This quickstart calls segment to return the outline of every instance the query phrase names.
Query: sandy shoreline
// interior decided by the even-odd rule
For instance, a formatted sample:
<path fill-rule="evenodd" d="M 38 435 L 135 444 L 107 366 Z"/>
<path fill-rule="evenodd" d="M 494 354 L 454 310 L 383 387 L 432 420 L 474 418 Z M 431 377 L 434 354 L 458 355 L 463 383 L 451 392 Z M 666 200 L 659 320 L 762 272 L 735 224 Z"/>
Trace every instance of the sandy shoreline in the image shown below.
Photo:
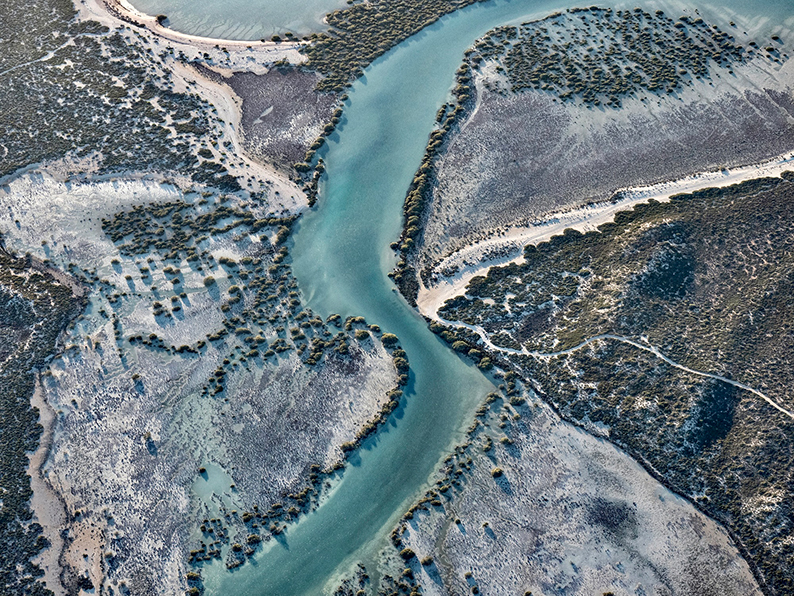
<path fill-rule="evenodd" d="M 87 0 L 81 6 L 80 19 L 95 20 L 113 29 L 127 23 L 147 28 L 155 37 L 141 40 L 156 52 L 163 51 L 158 39 L 172 41 L 183 46 L 175 48 L 175 54 L 186 53 L 189 60 L 205 60 L 201 57 L 206 51 L 211 57 L 206 66 L 220 72 L 268 72 L 268 65 L 283 59 L 296 64 L 305 58 L 298 52 L 301 42 L 262 42 L 232 41 L 194 36 L 176 32 L 160 25 L 156 18 L 141 13 L 124 0 Z M 241 101 L 231 89 L 209 79 L 179 59 L 168 59 L 163 68 L 170 68 L 176 83 L 175 91 L 196 92 L 217 109 L 224 135 L 234 148 L 234 160 L 221 160 L 233 176 L 258 178 L 260 182 L 269 181 L 274 210 L 292 214 L 298 213 L 308 206 L 308 200 L 303 191 L 291 181 L 286 173 L 268 165 L 260 163 L 249 157 L 243 149 L 241 135 Z M 120 178 L 135 177 L 135 172 L 125 172 Z M 190 89 L 194 83 L 199 89 Z"/>
<path fill-rule="evenodd" d="M 545 220 L 534 225 L 511 228 L 496 236 L 463 248 L 442 260 L 433 270 L 438 282 L 428 288 L 421 280 L 417 303 L 418 308 L 422 314 L 433 319 L 438 319 L 437 310 L 449 299 L 464 292 L 466 287 L 473 277 L 486 274 L 490 267 L 523 262 L 523 249 L 525 245 L 542 243 L 570 228 L 583 232 L 594 230 L 600 225 L 613 220 L 616 213 L 652 199 L 663 202 L 677 194 L 685 194 L 708 188 L 723 187 L 762 177 L 775 177 L 787 170 L 794 169 L 794 151 L 758 164 L 699 173 L 677 180 L 647 186 L 622 189 L 615 194 L 622 197 L 616 202 L 609 201 L 549 215 Z M 441 271 L 456 270 L 455 274 L 444 276 Z"/>
<path fill-rule="evenodd" d="M 244 163 L 243 168 L 230 162 L 226 164 L 230 174 L 236 176 L 254 175 L 262 181 L 269 180 L 273 183 L 271 189 L 274 194 L 269 199 L 273 210 L 279 207 L 282 213 L 297 214 L 308 206 L 308 197 L 283 172 L 258 162 L 247 155 L 243 148 L 240 134 L 242 114 L 241 101 L 229 87 L 217 83 L 203 76 L 195 69 L 187 65 L 176 63 L 173 71 L 185 80 L 192 79 L 200 89 L 202 97 L 215 106 L 224 125 L 224 132 L 234 147 L 234 156 Z"/>
<path fill-rule="evenodd" d="M 284 50 L 297 49 L 303 45 L 301 41 L 289 42 L 278 42 L 258 40 L 245 41 L 210 38 L 181 33 L 161 25 L 156 16 L 151 16 L 136 10 L 127 0 L 97 0 L 104 6 L 105 10 L 120 19 L 133 24 L 144 27 L 161 37 L 175 42 L 184 43 L 199 47 L 213 47 L 220 44 L 229 49 L 261 49 L 266 48 Z"/>

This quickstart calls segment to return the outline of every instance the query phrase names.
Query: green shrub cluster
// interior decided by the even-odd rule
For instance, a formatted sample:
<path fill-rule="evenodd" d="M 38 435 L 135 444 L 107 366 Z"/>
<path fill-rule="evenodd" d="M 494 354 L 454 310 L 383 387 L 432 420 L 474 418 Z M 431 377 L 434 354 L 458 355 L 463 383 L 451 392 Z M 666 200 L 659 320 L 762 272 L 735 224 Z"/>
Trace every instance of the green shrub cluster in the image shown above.
<path fill-rule="evenodd" d="M 744 62 L 748 53 L 732 36 L 698 18 L 692 19 L 684 15 L 676 22 L 661 11 L 651 14 L 640 9 L 615 11 L 593 7 L 589 9 L 577 9 L 516 27 L 499 27 L 477 42 L 468 57 L 471 64 L 478 66 L 487 61 L 498 61 L 498 68 L 506 72 L 511 90 L 516 93 L 526 89 L 550 91 L 564 100 L 579 98 L 587 105 L 605 104 L 614 108 L 620 107 L 622 97 L 640 92 L 671 93 L 678 90 L 691 78 L 709 78 L 713 66 L 730 69 L 732 64 Z"/>
<path fill-rule="evenodd" d="M 155 251 L 164 255 L 164 259 L 178 259 L 197 260 L 201 251 L 198 245 L 209 236 L 226 234 L 239 227 L 244 227 L 254 233 L 270 227 L 278 227 L 277 242 L 283 242 L 295 217 L 257 219 L 250 211 L 221 204 L 200 209 L 191 202 L 177 201 L 134 206 L 131 210 L 117 213 L 110 219 L 102 219 L 103 230 L 118 246 L 121 253 L 129 256 L 140 255 Z M 220 264 L 234 265 L 225 261 Z"/>
<path fill-rule="evenodd" d="M 332 29 L 327 33 L 312 35 L 312 43 L 303 49 L 308 59 L 305 65 L 325 75 L 316 88 L 321 91 L 338 92 L 342 90 L 363 73 L 363 69 L 388 50 L 437 20 L 442 16 L 473 3 L 478 0 L 375 0 L 370 2 L 356 3 L 348 8 L 331 13 L 325 18 Z"/>
<path fill-rule="evenodd" d="M 342 580 L 340 584 L 333 593 L 333 596 L 361 596 L 369 593 L 367 589 L 370 583 L 370 578 L 365 568 L 360 562 L 352 576 Z"/>
<path fill-rule="evenodd" d="M 406 196 L 403 209 L 404 213 L 403 229 L 398 247 L 402 258 L 390 274 L 401 293 L 411 305 L 415 306 L 419 288 L 415 270 L 409 263 L 412 254 L 420 242 L 421 230 L 426 214 L 426 210 L 432 199 L 432 189 L 435 173 L 435 163 L 438 156 L 444 148 L 449 135 L 464 118 L 473 104 L 473 95 L 471 89 L 471 68 L 466 63 L 456 71 L 456 85 L 453 91 L 453 101 L 441 107 L 437 116 L 438 128 L 431 133 L 421 164 L 413 179 Z"/>

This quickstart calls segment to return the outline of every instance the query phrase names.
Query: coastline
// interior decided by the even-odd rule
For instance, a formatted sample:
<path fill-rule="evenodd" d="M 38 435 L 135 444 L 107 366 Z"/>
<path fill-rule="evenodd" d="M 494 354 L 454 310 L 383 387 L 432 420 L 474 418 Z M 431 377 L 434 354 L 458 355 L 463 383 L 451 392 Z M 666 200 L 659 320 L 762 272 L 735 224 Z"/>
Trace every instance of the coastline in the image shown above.
<path fill-rule="evenodd" d="M 288 42 L 278 42 L 258 40 L 230 40 L 211 38 L 185 34 L 161 25 L 156 16 L 151 16 L 137 10 L 125 0 L 94 0 L 103 6 L 106 12 L 121 20 L 134 25 L 145 28 L 162 38 L 179 43 L 183 43 L 199 47 L 213 47 L 219 43 L 230 49 L 251 49 L 276 48 L 280 50 L 297 49 L 303 45 L 302 41 Z"/>
<path fill-rule="evenodd" d="M 619 189 L 612 197 L 621 197 L 616 201 L 607 201 L 570 210 L 550 214 L 542 221 L 534 225 L 510 228 L 497 236 L 468 246 L 448 256 L 433 268 L 433 275 L 439 277 L 439 281 L 429 287 L 421 281 L 416 305 L 421 314 L 434 320 L 441 321 L 437 314 L 438 309 L 449 299 L 464 292 L 471 279 L 479 275 L 485 275 L 491 267 L 524 262 L 523 249 L 525 245 L 542 243 L 570 228 L 584 233 L 613 220 L 616 213 L 632 208 L 637 204 L 653 200 L 664 202 L 674 195 L 690 193 L 708 188 L 719 188 L 762 177 L 779 177 L 783 171 L 794 169 L 794 151 L 757 164 L 698 173 L 679 179 L 648 186 Z M 445 277 L 440 272 L 457 267 L 457 272 Z M 489 258 L 488 253 L 500 253 Z"/>

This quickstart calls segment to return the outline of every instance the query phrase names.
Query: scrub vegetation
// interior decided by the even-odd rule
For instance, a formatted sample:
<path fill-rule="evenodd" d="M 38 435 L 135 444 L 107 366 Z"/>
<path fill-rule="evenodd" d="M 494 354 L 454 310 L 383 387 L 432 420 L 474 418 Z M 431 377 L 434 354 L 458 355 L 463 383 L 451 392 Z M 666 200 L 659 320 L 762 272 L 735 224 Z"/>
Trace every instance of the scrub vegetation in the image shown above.
<path fill-rule="evenodd" d="M 474 103 L 471 87 L 471 69 L 468 64 L 463 64 L 456 73 L 457 84 L 453 90 L 453 101 L 443 105 L 438 111 L 436 119 L 437 128 L 432 132 L 422 162 L 411 183 L 404 205 L 404 224 L 400 242 L 393 245 L 393 248 L 398 249 L 401 257 L 390 275 L 402 294 L 411 305 L 415 307 L 419 286 L 415 269 L 410 263 L 420 240 L 423 222 L 431 196 L 435 172 L 435 161 L 445 148 L 445 143 L 465 118 Z"/>
<path fill-rule="evenodd" d="M 693 79 L 708 78 L 713 67 L 727 67 L 745 60 L 747 51 L 733 36 L 699 18 L 691 18 L 685 15 L 674 21 L 660 10 L 652 14 L 641 9 L 615 11 L 593 7 L 589 9 L 574 9 L 548 17 L 542 21 L 498 28 L 478 40 L 467 59 L 476 67 L 494 60 L 507 79 L 499 88 L 502 92 L 519 92 L 525 89 L 549 91 L 564 100 L 579 101 L 594 107 L 603 103 L 614 108 L 621 107 L 621 97 L 647 93 L 672 93 L 679 91 Z"/>
<path fill-rule="evenodd" d="M 184 567 L 220 556 L 221 545 L 227 545 L 226 565 L 234 568 L 315 502 L 325 480 L 399 406 L 408 372 L 408 358 L 393 335 L 382 345 L 380 329 L 358 317 L 325 321 L 304 306 L 291 270 L 287 242 L 295 217 L 276 196 L 242 190 L 234 173 L 237 165 L 216 109 L 199 96 L 196 84 L 179 73 L 187 58 L 125 24 L 113 31 L 95 22 L 78 22 L 70 0 L 4 6 L 4 26 L 18 35 L 0 41 L 0 99 L 7 108 L 0 117 L 0 177 L 7 181 L 5 223 L 14 245 L 57 262 L 90 292 L 88 301 L 73 296 L 66 311 L 59 287 L 39 261 L 2 254 L 2 268 L 28 278 L 25 288 L 7 286 L 3 273 L 0 301 L 17 314 L 0 320 L 0 355 L 3 367 L 20 382 L 7 384 L 3 401 L 3 488 L 16 496 L 2 498 L 3 584 L 16 593 L 45 594 L 33 556 L 48 544 L 29 509 L 30 488 L 23 467 L 41 432 L 29 402 L 38 368 L 46 368 L 41 387 L 56 413 L 53 444 L 46 465 L 45 481 L 64 496 L 66 527 L 47 528 L 62 538 L 60 579 L 67 591 L 91 590 L 146 594 L 203 591 L 200 571 Z M 8 193 L 29 183 L 23 168 L 39 166 L 47 173 L 32 186 L 51 188 L 50 172 L 88 189 L 104 185 L 91 175 L 110 177 L 114 186 L 102 200 L 92 196 L 79 208 L 61 195 L 44 222 L 33 210 L 45 208 L 34 190 L 19 203 Z M 295 123 L 308 136 L 300 153 L 292 145 L 276 156 L 280 163 L 298 159 L 312 163 L 306 189 L 311 201 L 324 167 L 314 154 L 341 120 L 337 102 L 323 97 L 318 110 L 332 119 L 317 137 L 317 122 Z M 202 479 L 220 466 L 235 479 L 209 506 L 191 492 L 193 469 Z M 153 203 L 124 195 L 128 186 L 172 198 Z M 56 359 L 56 337 L 73 315 L 77 321 Z M 128 180 L 146 174 L 178 180 L 161 186 Z M 201 458 L 208 455 L 221 463 L 213 467 Z"/>
<path fill-rule="evenodd" d="M 363 317 L 350 317 L 343 323 L 337 315 L 325 321 L 302 306 L 296 280 L 292 276 L 285 244 L 294 218 L 257 218 L 250 210 L 227 197 L 221 197 L 212 203 L 204 199 L 196 203 L 181 201 L 143 205 L 118 213 L 101 223 L 123 257 L 138 257 L 155 253 L 163 261 L 162 274 L 171 282 L 173 295 L 165 301 L 168 290 L 162 291 L 160 300 L 153 303 L 156 322 L 180 317 L 181 292 L 186 276 L 213 273 L 202 280 L 204 291 L 222 300 L 223 325 L 195 343 L 178 346 L 167 344 L 155 333 L 137 332 L 126 337 L 127 345 L 183 357 L 201 356 L 210 348 L 227 352 L 199 392 L 203 396 L 218 400 L 228 399 L 227 379 L 241 366 L 270 367 L 294 350 L 304 365 L 315 368 L 324 358 L 349 359 L 352 344 L 370 342 L 376 326 L 368 327 Z M 227 568 L 237 567 L 255 552 L 260 543 L 281 532 L 282 526 L 316 504 L 324 481 L 342 467 L 340 462 L 323 472 L 321 465 L 311 465 L 308 485 L 301 490 L 289 493 L 264 512 L 257 507 L 241 516 L 226 510 L 222 517 L 205 519 L 202 526 L 203 540 L 190 552 L 190 562 L 197 563 L 221 557 L 221 546 L 237 536 L 238 543 L 232 545 L 226 561 Z M 408 371 L 407 356 L 392 334 L 386 340 L 398 377 L 398 386 L 388 393 L 379 414 L 359 428 L 353 440 L 340 445 L 343 457 L 352 452 L 383 423 L 399 404 Z M 255 233 L 259 236 L 255 251 L 247 249 L 244 254 L 259 254 L 236 259 L 222 256 L 216 259 L 207 247 L 226 240 L 248 244 Z M 152 274 L 147 268 L 140 275 L 147 278 Z M 117 325 L 123 337 L 124 321 Z M 196 300 L 195 288 L 190 295 Z"/>
<path fill-rule="evenodd" d="M 38 412 L 30 403 L 39 374 L 58 345 L 60 335 L 85 305 L 82 289 L 75 284 L 76 293 L 66 282 L 69 278 L 28 257 L 19 257 L 0 248 L 0 379 L 0 443 L 0 586 L 3 593 L 41 596 L 52 593 L 38 580 L 44 573 L 33 560 L 50 543 L 42 534 L 42 527 L 34 521 L 30 506 L 32 494 L 28 473 L 29 454 L 37 449 L 42 428 L 38 422 Z"/>
<path fill-rule="evenodd" d="M 364 567 L 359 564 L 352 576 L 343 580 L 338 588 L 334 591 L 333 596 L 357 596 L 362 593 L 366 594 L 370 583 L 370 579 Z"/>
<path fill-rule="evenodd" d="M 790 112 L 791 70 L 780 66 L 787 60 L 786 46 L 775 41 L 776 52 L 769 53 L 732 25 L 727 31 L 702 20 L 696 13 L 676 18 L 660 11 L 593 9 L 572 9 L 536 21 L 493 29 L 467 49 L 449 104 L 442 107 L 436 129 L 431 133 L 423 162 L 406 197 L 403 236 L 398 246 L 403 264 L 395 272 L 408 299 L 413 299 L 420 280 L 428 289 L 455 270 L 440 264 L 479 241 L 494 239 L 505 229 L 532 225 L 551 213 L 602 201 L 628 187 L 650 185 L 706 171 L 769 160 L 790 150 L 794 133 Z M 456 113 L 456 126 L 447 126 L 448 113 Z M 502 246 L 509 252 L 521 248 L 506 241 Z"/>
<path fill-rule="evenodd" d="M 16 33 L 0 41 L 0 101 L 5 107 L 0 116 L 1 178 L 32 164 L 65 158 L 86 164 L 96 173 L 115 173 L 133 170 L 165 173 L 178 171 L 198 182 L 212 184 L 226 191 L 240 190 L 239 183 L 220 162 L 198 155 L 202 149 L 209 154 L 208 149 L 220 137 L 213 108 L 193 92 L 175 92 L 171 73 L 160 64 L 160 58 L 173 50 L 163 49 L 162 56 L 134 41 L 136 33 L 126 33 L 124 27 L 115 32 L 96 22 L 75 20 L 71 0 L 48 0 L 32 4 L 15 1 L 4 5 L 4 28 Z"/>
<path fill-rule="evenodd" d="M 325 18 L 331 29 L 328 33 L 312 34 L 310 44 L 303 50 L 308 59 L 306 65 L 325 76 L 317 85 L 319 91 L 339 92 L 363 74 L 363 69 L 388 50 L 445 15 L 479 0 L 377 0 L 369 2 L 357 2 L 348 8 L 331 13 Z"/>
<path fill-rule="evenodd" d="M 794 454 L 792 419 L 756 394 L 730 383 L 737 382 L 755 389 L 788 412 L 794 410 L 790 392 L 794 371 L 794 301 L 794 241 L 791 236 L 794 174 L 785 172 L 782 178 L 764 178 L 729 187 L 675 196 L 668 203 L 650 202 L 618 214 L 614 221 L 585 234 L 570 230 L 548 242 L 525 248 L 525 263 L 491 268 L 486 276 L 473 278 L 464 295 L 448 301 L 438 313 L 444 320 L 469 327 L 434 325 L 444 338 L 490 357 L 532 383 L 565 418 L 626 448 L 666 484 L 726 526 L 770 594 L 789 594 L 794 586 L 790 471 Z"/>

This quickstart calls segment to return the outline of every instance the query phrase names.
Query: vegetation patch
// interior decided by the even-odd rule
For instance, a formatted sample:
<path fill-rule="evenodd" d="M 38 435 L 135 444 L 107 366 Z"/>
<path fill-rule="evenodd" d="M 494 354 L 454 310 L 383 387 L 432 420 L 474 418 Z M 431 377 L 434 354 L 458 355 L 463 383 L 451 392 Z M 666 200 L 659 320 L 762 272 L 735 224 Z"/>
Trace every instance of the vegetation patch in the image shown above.
<path fill-rule="evenodd" d="M 667 203 L 652 201 L 616 215 L 615 220 L 586 235 L 571 230 L 537 246 L 526 246 L 524 263 L 491 268 L 486 276 L 474 278 L 463 295 L 448 301 L 438 314 L 452 323 L 466 323 L 471 328 L 434 326 L 446 341 L 486 354 L 532 382 L 566 418 L 623 446 L 670 486 L 727 527 L 770 594 L 788 594 L 794 586 L 790 471 L 794 456 L 793 421 L 754 394 L 715 378 L 696 375 L 675 367 L 650 352 L 608 337 L 621 337 L 655 348 L 680 366 L 738 381 L 757 389 L 791 412 L 794 408 L 789 389 L 794 381 L 794 300 L 794 239 L 791 235 L 794 189 L 790 172 L 779 178 L 764 178 L 729 187 L 675 196 Z"/>
<path fill-rule="evenodd" d="M 377 0 L 357 3 L 348 8 L 331 13 L 325 18 L 331 28 L 329 32 L 311 35 L 312 43 L 303 49 L 307 57 L 306 67 L 311 68 L 325 76 L 317 85 L 319 91 L 340 91 L 364 73 L 363 69 L 388 50 L 436 21 L 442 16 L 480 0 Z"/>
<path fill-rule="evenodd" d="M 679 177 L 721 166 L 764 160 L 788 149 L 786 143 L 775 144 L 774 137 L 759 139 L 767 124 L 787 116 L 787 102 L 771 103 L 763 114 L 753 107 L 778 92 L 754 94 L 758 86 L 736 89 L 734 79 L 761 77 L 770 65 L 751 42 L 738 42 L 733 29 L 725 31 L 694 16 L 675 19 L 661 12 L 593 8 L 558 13 L 537 21 L 492 29 L 465 52 L 450 102 L 439 111 L 437 125 L 428 138 L 425 155 L 406 197 L 402 238 L 394 247 L 402 254 L 394 276 L 409 301 L 413 300 L 420 280 L 430 289 L 439 277 L 454 275 L 456 267 L 434 268 L 464 246 L 496 236 L 505 227 L 529 225 L 547 213 L 610 198 L 619 188 Z M 703 116 L 731 110 L 737 114 L 726 128 L 716 124 L 717 118 Z M 753 154 L 733 151 L 734 139 L 753 145 Z M 693 150 L 683 154 L 674 147 L 687 144 Z M 455 127 L 449 127 L 448 115 L 456 115 Z M 725 140 L 706 144 L 705 140 L 719 136 Z"/>
<path fill-rule="evenodd" d="M 403 207 L 404 223 L 400 241 L 391 245 L 395 250 L 399 250 L 401 258 L 389 276 L 393 278 L 399 290 L 411 305 L 415 306 L 419 288 L 416 272 L 410 262 L 421 241 L 421 231 L 431 199 L 432 187 L 436 171 L 436 159 L 443 151 L 448 140 L 473 107 L 474 103 L 471 87 L 472 73 L 469 65 L 465 64 L 456 71 L 456 85 L 453 91 L 453 101 L 445 104 L 439 109 L 436 119 L 436 127 L 431 134 L 422 162 L 411 183 Z"/>
<path fill-rule="evenodd" d="M 497 88 L 501 91 L 520 92 L 527 89 L 547 91 L 565 100 L 579 100 L 592 107 L 603 104 L 613 108 L 621 107 L 621 97 L 643 93 L 671 93 L 679 91 L 693 79 L 708 78 L 714 67 L 728 68 L 747 59 L 748 51 L 733 36 L 699 18 L 684 15 L 675 21 L 659 10 L 652 14 L 641 9 L 617 10 L 593 7 L 588 9 L 572 9 L 535 22 L 497 28 L 478 40 L 467 59 L 477 68 L 494 61 L 497 70 L 505 74 L 504 83 Z"/>
<path fill-rule="evenodd" d="M 0 177 L 6 176 L 28 165 L 63 158 L 91 161 L 97 173 L 115 173 L 129 170 L 184 173 L 200 183 L 208 183 L 228 192 L 240 190 L 240 186 L 223 164 L 211 159 L 199 159 L 198 152 L 221 137 L 214 109 L 194 92 L 175 92 L 171 72 L 162 65 L 167 49 L 159 56 L 131 37 L 92 21 L 77 21 L 71 0 L 49 0 L 32 5 L 15 0 L 5 6 L 4 12 L 13 21 L 15 34 L 0 41 L 0 100 L 6 108 L 0 115 L 2 163 Z"/>
<path fill-rule="evenodd" d="M 85 306 L 85 300 L 53 275 L 54 271 L 28 257 L 21 258 L 4 251 L 0 236 L 0 379 L 0 443 L 0 584 L 4 593 L 35 595 L 53 594 L 39 580 L 45 572 L 32 560 L 50 543 L 42 534 L 42 527 L 34 521 L 30 506 L 32 492 L 27 471 L 29 454 L 37 449 L 42 431 L 37 410 L 30 405 L 38 373 L 57 350 L 60 335 Z"/>

